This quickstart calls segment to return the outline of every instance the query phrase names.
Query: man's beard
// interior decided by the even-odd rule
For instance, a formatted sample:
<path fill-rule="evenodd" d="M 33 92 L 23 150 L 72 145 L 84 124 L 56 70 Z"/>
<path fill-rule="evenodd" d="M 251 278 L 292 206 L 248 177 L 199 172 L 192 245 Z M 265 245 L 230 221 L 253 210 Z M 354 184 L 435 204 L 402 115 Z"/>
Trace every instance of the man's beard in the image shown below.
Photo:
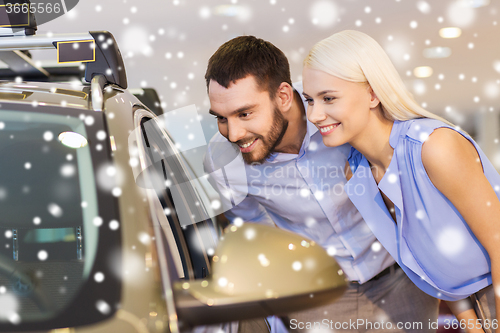
<path fill-rule="evenodd" d="M 259 164 L 263 163 L 274 151 L 275 148 L 280 144 L 288 126 L 288 120 L 285 119 L 279 109 L 275 106 L 274 108 L 273 123 L 269 132 L 266 138 L 262 136 L 257 137 L 262 143 L 263 146 L 248 153 L 242 153 L 243 158 L 246 164 L 252 164 L 254 163 Z"/>

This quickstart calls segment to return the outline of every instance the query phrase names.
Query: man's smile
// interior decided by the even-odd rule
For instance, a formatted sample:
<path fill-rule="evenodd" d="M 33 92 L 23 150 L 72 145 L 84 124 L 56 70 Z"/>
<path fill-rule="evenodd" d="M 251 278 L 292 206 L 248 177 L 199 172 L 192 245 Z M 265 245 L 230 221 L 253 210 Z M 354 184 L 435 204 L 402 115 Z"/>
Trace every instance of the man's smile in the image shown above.
<path fill-rule="evenodd" d="M 253 140 L 243 144 L 239 143 L 238 144 L 239 147 L 241 152 L 243 153 L 247 153 L 251 151 L 255 145 L 256 141 L 257 143 L 258 138 L 253 139 Z"/>

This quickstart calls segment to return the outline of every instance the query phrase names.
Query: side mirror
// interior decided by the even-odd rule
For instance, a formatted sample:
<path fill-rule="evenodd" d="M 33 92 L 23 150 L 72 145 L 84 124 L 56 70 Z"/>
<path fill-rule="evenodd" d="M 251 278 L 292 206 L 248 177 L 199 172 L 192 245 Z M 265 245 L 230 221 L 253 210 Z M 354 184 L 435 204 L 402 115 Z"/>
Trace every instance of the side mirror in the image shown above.
<path fill-rule="evenodd" d="M 212 274 L 208 279 L 185 282 L 177 282 L 174 286 L 174 292 L 180 324 L 184 326 L 191 326 L 248 319 L 303 310 L 330 303 L 342 295 L 347 286 L 346 278 L 337 262 L 319 245 L 299 235 L 273 227 L 247 223 L 240 227 L 232 225 L 222 239 L 213 258 Z"/>

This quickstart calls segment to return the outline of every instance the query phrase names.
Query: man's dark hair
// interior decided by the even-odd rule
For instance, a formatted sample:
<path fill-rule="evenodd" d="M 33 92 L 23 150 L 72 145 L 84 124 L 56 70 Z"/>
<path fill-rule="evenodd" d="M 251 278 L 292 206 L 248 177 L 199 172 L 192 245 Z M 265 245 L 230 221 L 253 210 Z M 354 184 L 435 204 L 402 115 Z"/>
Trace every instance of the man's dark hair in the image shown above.
<path fill-rule="evenodd" d="M 269 42 L 253 36 L 241 36 L 230 40 L 222 45 L 210 58 L 205 76 L 208 91 L 210 80 L 214 80 L 222 86 L 226 88 L 233 82 L 251 75 L 255 77 L 257 83 L 260 88 L 269 92 L 271 98 L 274 97 L 280 84 L 285 82 L 291 85 L 290 71 L 288 60 L 282 51 Z"/>

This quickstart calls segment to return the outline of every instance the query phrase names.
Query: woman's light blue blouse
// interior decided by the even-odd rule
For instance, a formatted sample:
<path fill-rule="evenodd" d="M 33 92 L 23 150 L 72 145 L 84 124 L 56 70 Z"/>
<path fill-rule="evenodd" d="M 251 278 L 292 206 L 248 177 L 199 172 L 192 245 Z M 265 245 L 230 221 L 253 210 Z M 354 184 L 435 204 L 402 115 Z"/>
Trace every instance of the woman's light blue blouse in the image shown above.
<path fill-rule="evenodd" d="M 368 162 L 364 156 L 352 147 L 349 162 L 354 175 L 346 185 L 345 190 L 379 241 L 395 259 L 413 282 L 421 289 L 432 296 L 446 300 L 456 300 L 464 298 L 491 284 L 491 266 L 488 254 L 472 232 L 465 221 L 453 205 L 431 182 L 424 168 L 421 157 L 422 144 L 436 128 L 447 127 L 457 131 L 470 141 L 475 147 L 480 157 L 485 175 L 499 197 L 500 189 L 500 176 L 479 147 L 467 134 L 438 120 L 424 118 L 407 121 L 395 121 L 390 136 L 390 144 L 394 149 L 394 154 L 388 169 L 377 186 Z M 394 204 L 397 224 L 393 220 L 384 202 L 380 192 L 384 193 Z M 455 180 L 467 183 L 467 178 Z"/>

